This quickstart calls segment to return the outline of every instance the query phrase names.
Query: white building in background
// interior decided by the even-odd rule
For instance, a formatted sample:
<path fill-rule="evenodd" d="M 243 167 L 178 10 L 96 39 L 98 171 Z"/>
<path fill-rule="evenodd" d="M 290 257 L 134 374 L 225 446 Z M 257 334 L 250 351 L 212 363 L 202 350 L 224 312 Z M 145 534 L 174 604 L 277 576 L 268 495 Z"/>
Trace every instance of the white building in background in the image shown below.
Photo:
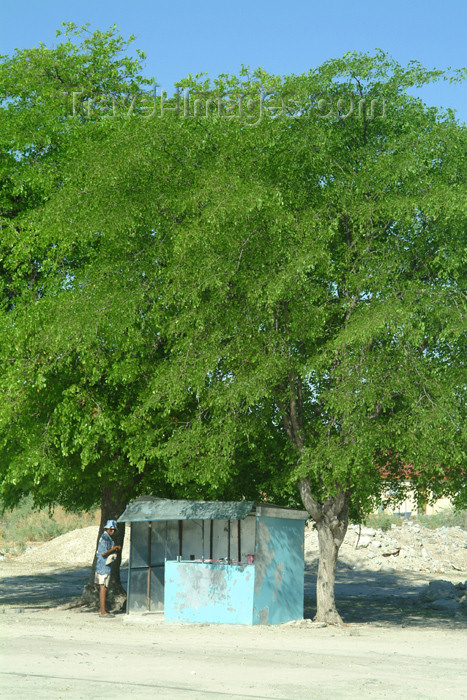
<path fill-rule="evenodd" d="M 384 509 L 384 511 L 390 514 L 399 515 L 407 517 L 417 515 L 420 511 L 428 515 L 433 515 L 452 508 L 452 503 L 450 499 L 445 497 L 439 499 L 432 505 L 426 503 L 422 509 L 418 509 L 417 501 L 414 494 L 407 497 L 407 498 L 399 502 Z"/>

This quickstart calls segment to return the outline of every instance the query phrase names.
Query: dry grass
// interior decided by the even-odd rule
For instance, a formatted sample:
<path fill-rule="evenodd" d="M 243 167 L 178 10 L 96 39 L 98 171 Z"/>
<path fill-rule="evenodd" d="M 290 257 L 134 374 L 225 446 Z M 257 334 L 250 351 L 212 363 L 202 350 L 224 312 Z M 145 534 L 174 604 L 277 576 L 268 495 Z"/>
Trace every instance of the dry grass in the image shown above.
<path fill-rule="evenodd" d="M 33 508 L 32 497 L 27 497 L 14 509 L 4 511 L 0 518 L 0 548 L 2 553 L 20 553 L 25 550 L 29 543 L 44 542 L 76 529 L 99 524 L 100 511 L 73 513 L 67 512 L 60 506 L 56 507 L 52 513 L 45 509 L 38 510 Z"/>

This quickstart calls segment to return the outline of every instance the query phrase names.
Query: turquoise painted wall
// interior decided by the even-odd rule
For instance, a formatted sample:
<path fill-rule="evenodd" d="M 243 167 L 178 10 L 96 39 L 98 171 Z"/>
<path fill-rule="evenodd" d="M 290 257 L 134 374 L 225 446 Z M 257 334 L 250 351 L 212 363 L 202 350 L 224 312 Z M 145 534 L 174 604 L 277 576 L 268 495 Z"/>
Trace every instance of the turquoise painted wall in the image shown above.
<path fill-rule="evenodd" d="M 241 565 L 214 563 L 165 561 L 164 617 L 167 621 L 201 623 L 238 624 L 252 624 L 255 567 L 251 565 Z"/>
<path fill-rule="evenodd" d="M 253 612 L 253 624 L 280 624 L 291 620 L 303 618 L 304 574 L 304 521 L 280 518 L 258 517 L 256 527 L 255 576 Z"/>

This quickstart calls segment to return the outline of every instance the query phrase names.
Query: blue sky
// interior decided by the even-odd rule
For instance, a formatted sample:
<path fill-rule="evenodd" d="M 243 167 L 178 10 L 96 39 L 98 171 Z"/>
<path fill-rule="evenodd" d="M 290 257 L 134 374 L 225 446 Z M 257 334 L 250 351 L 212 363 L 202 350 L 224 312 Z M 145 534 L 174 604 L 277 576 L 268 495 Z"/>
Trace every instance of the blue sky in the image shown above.
<path fill-rule="evenodd" d="M 55 31 L 63 20 L 91 24 L 91 29 L 105 29 L 116 22 L 123 35 L 136 34 L 135 46 L 147 52 L 145 73 L 156 77 L 165 90 L 172 92 L 174 82 L 190 73 L 205 71 L 212 77 L 224 72 L 237 73 L 242 63 L 254 68 L 260 66 L 272 74 L 300 73 L 351 50 L 370 52 L 379 47 L 404 64 L 415 58 L 428 68 L 467 67 L 467 0 L 338 0 L 170 0 L 13 0 L 0 0 L 0 53 L 5 54 L 43 42 L 50 46 L 56 42 Z M 467 82 L 462 85 L 437 84 L 424 89 L 423 97 L 427 103 L 454 107 L 462 121 L 467 121 Z"/>

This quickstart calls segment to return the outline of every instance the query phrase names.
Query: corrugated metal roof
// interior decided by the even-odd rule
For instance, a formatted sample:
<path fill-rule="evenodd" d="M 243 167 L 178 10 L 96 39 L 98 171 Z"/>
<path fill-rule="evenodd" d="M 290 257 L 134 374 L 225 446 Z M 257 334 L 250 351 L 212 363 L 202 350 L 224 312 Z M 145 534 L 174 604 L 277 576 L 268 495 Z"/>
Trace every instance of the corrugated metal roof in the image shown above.
<path fill-rule="evenodd" d="M 151 497 L 143 497 L 134 500 L 129 503 L 124 512 L 118 519 L 119 522 L 138 522 L 168 520 L 235 520 L 245 518 L 255 507 L 255 501 L 231 502 L 214 502 L 158 499 Z"/>

